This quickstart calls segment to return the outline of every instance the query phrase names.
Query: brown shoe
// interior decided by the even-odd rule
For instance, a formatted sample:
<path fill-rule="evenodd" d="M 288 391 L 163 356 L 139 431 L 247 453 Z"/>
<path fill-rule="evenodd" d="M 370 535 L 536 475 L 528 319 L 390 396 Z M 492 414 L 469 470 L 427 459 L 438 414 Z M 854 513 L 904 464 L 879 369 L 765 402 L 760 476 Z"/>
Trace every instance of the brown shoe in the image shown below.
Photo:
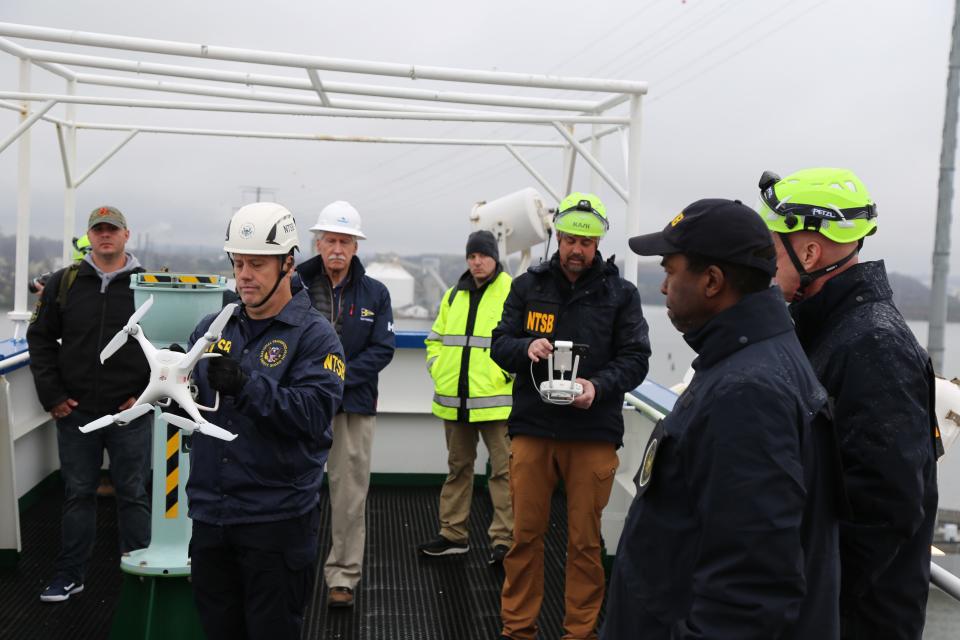
<path fill-rule="evenodd" d="M 354 603 L 354 598 L 352 589 L 348 587 L 333 587 L 328 591 L 327 606 L 330 608 L 341 608 L 352 607 Z"/>

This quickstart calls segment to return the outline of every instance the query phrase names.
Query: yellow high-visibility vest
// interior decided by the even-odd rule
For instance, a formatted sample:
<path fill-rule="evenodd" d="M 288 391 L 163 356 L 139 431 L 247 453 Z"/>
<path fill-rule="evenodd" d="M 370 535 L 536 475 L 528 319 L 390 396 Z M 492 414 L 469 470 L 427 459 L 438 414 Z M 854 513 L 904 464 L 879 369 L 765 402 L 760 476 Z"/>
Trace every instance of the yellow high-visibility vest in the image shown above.
<path fill-rule="evenodd" d="M 490 357 L 492 331 L 500 321 L 504 302 L 510 289 L 512 278 L 504 271 L 486 286 L 477 308 L 472 328 L 467 326 L 470 313 L 470 291 L 449 289 L 441 300 L 438 315 L 426 340 L 427 367 L 434 381 L 433 414 L 445 420 L 474 422 L 504 420 L 509 416 L 512 404 L 512 376 L 499 367 Z M 466 379 L 465 390 L 460 387 L 464 375 Z"/>

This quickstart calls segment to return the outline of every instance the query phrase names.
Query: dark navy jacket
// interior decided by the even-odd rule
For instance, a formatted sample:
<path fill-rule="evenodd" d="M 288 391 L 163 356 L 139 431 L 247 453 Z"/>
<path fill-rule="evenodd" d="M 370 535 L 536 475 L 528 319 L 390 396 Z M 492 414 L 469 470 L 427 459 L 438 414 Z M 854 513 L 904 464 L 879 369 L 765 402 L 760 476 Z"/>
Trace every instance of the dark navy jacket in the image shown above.
<path fill-rule="evenodd" d="M 389 292 L 382 283 L 365 275 L 365 271 L 359 259 L 354 255 L 350 268 L 341 306 L 343 315 L 340 336 L 346 357 L 347 369 L 342 406 L 340 410 L 349 413 L 376 415 L 377 405 L 379 372 L 391 362 L 396 346 L 391 303 Z M 317 295 L 319 278 L 327 279 L 321 257 L 317 256 L 297 266 L 297 273 L 311 296 Z"/>
<path fill-rule="evenodd" d="M 198 434 L 192 438 L 192 457 L 188 487 L 189 517 L 210 524 L 236 524 L 282 520 L 302 515 L 317 504 L 325 464 L 332 441 L 332 421 L 342 396 L 344 363 L 341 346 L 334 331 L 311 305 L 306 291 L 300 290 L 271 322 L 255 335 L 251 335 L 248 319 L 239 306 L 226 325 L 219 346 L 239 362 L 250 378 L 237 397 L 221 396 L 218 411 L 204 414 L 207 420 L 238 435 L 231 443 Z M 192 375 L 200 391 L 199 403 L 213 407 L 214 395 L 206 380 L 207 360 L 201 360 Z M 190 346 L 204 333 L 216 315 L 202 319 L 190 339 Z"/>
<path fill-rule="evenodd" d="M 933 373 L 928 358 L 892 302 L 892 295 L 882 261 L 858 264 L 828 281 L 820 292 L 805 301 L 791 305 L 799 337 L 817 375 L 834 402 L 836 426 L 839 435 L 845 486 L 853 514 L 841 522 L 842 610 L 845 638 L 920 638 L 924 624 L 930 572 L 930 548 L 937 511 L 938 496 L 932 420 Z"/>
<path fill-rule="evenodd" d="M 623 529 L 609 587 L 603 639 L 767 639 L 780 638 L 826 640 L 839 637 L 839 574 L 836 489 L 838 480 L 834 434 L 820 412 L 827 400 L 798 342 L 779 288 L 749 295 L 684 338 L 699 355 L 694 362 L 695 375 L 669 415 L 663 419 L 649 484 L 633 501 Z"/>
<path fill-rule="evenodd" d="M 508 421 L 510 436 L 527 435 L 568 440 L 606 441 L 621 446 L 623 433 L 623 394 L 638 387 L 648 372 L 650 349 L 647 324 L 642 313 L 640 296 L 635 286 L 621 278 L 612 258 L 604 263 L 598 251 L 592 267 L 571 284 L 561 270 L 557 253 L 548 261 L 532 267 L 515 279 L 505 303 L 500 323 L 493 331 L 491 357 L 503 369 L 517 375 L 513 387 L 513 409 Z M 548 378 L 546 360 L 533 365 L 533 380 L 527 350 L 530 343 L 540 337 L 589 345 L 589 351 L 581 357 L 577 377 L 587 378 L 595 385 L 596 397 L 588 410 L 545 403 L 539 395 L 539 383 Z"/>

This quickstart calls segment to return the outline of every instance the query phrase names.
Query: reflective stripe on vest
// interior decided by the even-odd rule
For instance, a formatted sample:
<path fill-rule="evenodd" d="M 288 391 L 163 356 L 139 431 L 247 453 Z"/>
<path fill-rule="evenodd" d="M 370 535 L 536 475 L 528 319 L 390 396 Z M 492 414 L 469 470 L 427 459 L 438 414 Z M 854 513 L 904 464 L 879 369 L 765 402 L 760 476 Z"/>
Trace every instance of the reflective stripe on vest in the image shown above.
<path fill-rule="evenodd" d="M 482 348 L 490 348 L 492 344 L 492 337 L 457 335 L 447 335 L 431 334 L 437 337 L 429 338 L 435 340 L 440 338 L 443 346 Z"/>
<path fill-rule="evenodd" d="M 479 409 L 499 407 L 507 407 L 512 406 L 512 395 L 502 395 L 500 396 L 478 397 L 466 399 L 466 409 Z M 433 398 L 434 402 L 441 406 L 451 408 L 460 408 L 460 398 L 435 394 Z"/>

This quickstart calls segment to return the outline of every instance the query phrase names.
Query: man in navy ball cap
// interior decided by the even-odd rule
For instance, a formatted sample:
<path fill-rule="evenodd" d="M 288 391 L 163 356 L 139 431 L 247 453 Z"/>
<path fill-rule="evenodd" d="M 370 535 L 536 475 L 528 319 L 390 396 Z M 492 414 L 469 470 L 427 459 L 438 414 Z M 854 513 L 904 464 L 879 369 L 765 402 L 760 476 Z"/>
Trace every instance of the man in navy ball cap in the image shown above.
<path fill-rule="evenodd" d="M 779 289 L 769 287 L 776 268 L 773 239 L 759 215 L 736 200 L 707 199 L 694 202 L 672 218 L 662 231 L 629 239 L 630 249 L 642 255 L 660 255 L 666 276 L 661 287 L 671 321 L 698 355 L 692 365 L 696 373 L 672 410 L 653 430 L 635 480 L 637 490 L 623 529 L 610 584 L 603 639 L 633 637 L 641 628 L 645 638 L 833 638 L 839 635 L 836 487 L 832 431 L 822 410 L 828 400 L 798 342 Z"/>

